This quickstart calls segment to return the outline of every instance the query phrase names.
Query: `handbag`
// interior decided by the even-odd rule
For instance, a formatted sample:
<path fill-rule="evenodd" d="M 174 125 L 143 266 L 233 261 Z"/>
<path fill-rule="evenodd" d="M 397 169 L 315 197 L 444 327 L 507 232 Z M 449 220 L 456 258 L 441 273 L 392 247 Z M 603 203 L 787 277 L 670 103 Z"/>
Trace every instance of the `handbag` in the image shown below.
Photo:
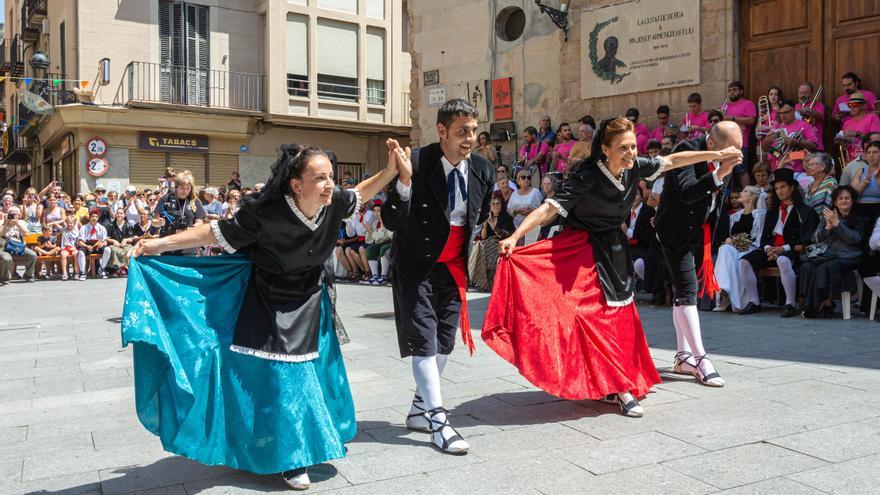
<path fill-rule="evenodd" d="M 13 256 L 21 256 L 25 254 L 26 244 L 16 239 L 7 238 L 4 250 L 6 252 Z"/>
<path fill-rule="evenodd" d="M 806 255 L 807 259 L 811 261 L 818 262 L 825 261 L 829 257 L 825 255 L 828 248 L 828 242 L 820 242 L 806 246 Z"/>

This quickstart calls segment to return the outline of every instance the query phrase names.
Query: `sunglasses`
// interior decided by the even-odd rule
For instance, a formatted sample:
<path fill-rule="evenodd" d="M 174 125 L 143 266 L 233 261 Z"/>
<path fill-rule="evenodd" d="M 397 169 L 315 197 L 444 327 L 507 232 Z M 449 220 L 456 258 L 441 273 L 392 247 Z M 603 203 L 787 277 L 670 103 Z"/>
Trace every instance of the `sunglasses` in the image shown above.
<path fill-rule="evenodd" d="M 519 175 L 519 180 L 523 180 L 524 179 L 529 180 L 533 177 L 530 175 L 521 175 L 520 177 Z"/>

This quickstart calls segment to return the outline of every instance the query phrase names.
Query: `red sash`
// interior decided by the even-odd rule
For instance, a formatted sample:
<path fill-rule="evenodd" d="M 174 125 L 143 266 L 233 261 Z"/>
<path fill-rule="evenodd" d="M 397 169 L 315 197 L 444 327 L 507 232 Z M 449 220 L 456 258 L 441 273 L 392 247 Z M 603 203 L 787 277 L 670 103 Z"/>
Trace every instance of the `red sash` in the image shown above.
<path fill-rule="evenodd" d="M 703 259 L 698 274 L 700 285 L 699 298 L 707 294 L 712 298 L 721 290 L 714 273 L 714 263 L 712 259 L 712 233 L 710 225 L 707 222 L 702 225 L 703 235 Z"/>
<path fill-rule="evenodd" d="M 462 226 L 450 226 L 450 232 L 445 245 L 437 261 L 445 264 L 458 288 L 461 301 L 460 323 L 463 341 L 467 346 L 471 355 L 473 355 L 475 348 L 471 334 L 466 300 L 467 286 L 467 281 L 464 257 L 464 248 L 467 241 L 467 229 Z"/>

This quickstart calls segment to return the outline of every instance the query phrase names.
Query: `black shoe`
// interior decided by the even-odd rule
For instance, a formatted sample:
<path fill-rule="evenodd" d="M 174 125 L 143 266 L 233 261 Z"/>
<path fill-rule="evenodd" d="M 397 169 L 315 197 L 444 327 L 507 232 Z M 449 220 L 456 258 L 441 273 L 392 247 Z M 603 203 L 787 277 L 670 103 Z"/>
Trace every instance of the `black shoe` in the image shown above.
<path fill-rule="evenodd" d="M 797 316 L 799 314 L 797 309 L 795 306 L 791 305 L 786 305 L 783 312 L 780 316 L 783 318 L 789 318 Z"/>
<path fill-rule="evenodd" d="M 750 302 L 737 314 L 742 315 L 748 315 L 762 312 L 762 306 L 759 304 L 755 304 Z"/>

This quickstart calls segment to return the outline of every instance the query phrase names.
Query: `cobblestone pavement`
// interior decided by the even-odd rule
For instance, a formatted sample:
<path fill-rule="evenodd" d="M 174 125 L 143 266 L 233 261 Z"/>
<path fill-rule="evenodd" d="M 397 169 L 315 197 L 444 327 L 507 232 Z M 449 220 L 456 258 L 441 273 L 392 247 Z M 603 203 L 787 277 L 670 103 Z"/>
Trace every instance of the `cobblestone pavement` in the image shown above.
<path fill-rule="evenodd" d="M 705 341 L 729 386 L 719 390 L 669 376 L 644 400 L 645 418 L 625 419 L 610 404 L 558 400 L 532 387 L 479 340 L 473 359 L 460 346 L 451 358 L 443 380 L 445 400 L 455 424 L 471 444 L 471 453 L 461 457 L 442 455 L 429 446 L 427 435 L 409 432 L 402 425 L 412 391 L 409 363 L 397 357 L 389 288 L 341 286 L 340 310 L 352 339 L 344 352 L 358 412 L 360 434 L 349 447 L 349 457 L 312 469 L 313 492 L 348 494 L 544 493 L 751 494 L 880 493 L 880 414 L 873 394 L 880 391 L 880 324 L 865 320 L 783 320 L 773 311 L 747 317 L 701 312 Z M 279 479 L 198 464 L 163 452 L 158 440 L 140 427 L 134 411 L 131 350 L 120 348 L 119 326 L 124 280 L 90 280 L 86 282 L 11 283 L 0 291 L 0 493 L 163 494 L 263 493 L 285 490 Z M 639 305 L 657 367 L 669 370 L 675 349 L 670 309 Z M 478 329 L 487 301 L 486 294 L 471 294 L 472 322 Z"/>

